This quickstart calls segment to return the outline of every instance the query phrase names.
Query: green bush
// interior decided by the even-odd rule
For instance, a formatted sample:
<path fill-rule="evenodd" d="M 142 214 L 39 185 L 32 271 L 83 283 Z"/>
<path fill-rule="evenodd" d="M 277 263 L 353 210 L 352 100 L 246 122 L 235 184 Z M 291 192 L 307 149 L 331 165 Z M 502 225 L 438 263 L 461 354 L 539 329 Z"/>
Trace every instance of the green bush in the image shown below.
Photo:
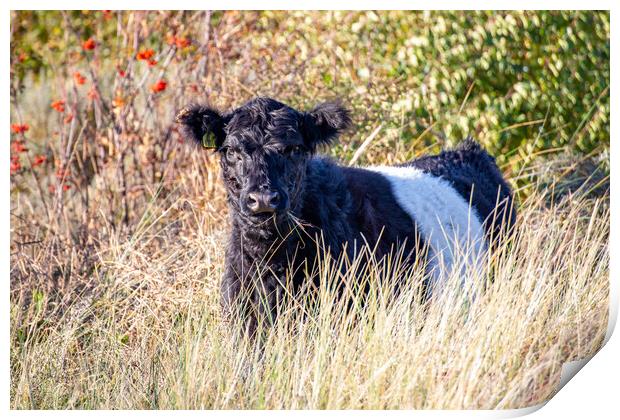
<path fill-rule="evenodd" d="M 318 98 L 340 96 L 355 109 L 357 129 L 335 153 L 347 158 L 380 122 L 384 123 L 383 139 L 406 146 L 451 145 L 467 135 L 473 135 L 485 144 L 502 165 L 515 173 L 539 154 L 560 148 L 579 153 L 604 152 L 609 148 L 609 86 L 610 28 L 609 13 L 604 11 L 412 12 L 268 12 L 213 12 L 207 21 L 212 35 L 210 42 L 219 55 L 215 58 L 223 72 L 247 87 L 241 94 L 249 96 L 251 92 L 278 97 L 297 106 L 308 106 Z M 107 13 L 74 11 L 63 16 L 60 12 L 12 12 L 13 73 L 22 78 L 29 74 L 40 75 L 61 71 L 81 50 L 76 38 L 96 37 L 101 46 L 99 58 L 110 66 L 136 53 L 119 39 L 117 25 L 127 25 L 134 15 L 124 12 Z M 193 40 L 203 40 L 206 30 L 202 12 L 147 12 L 140 46 L 164 50 L 169 33 L 182 34 Z M 238 104 L 248 97 L 226 97 L 226 87 L 213 83 L 200 94 L 223 107 Z M 198 62 L 200 52 L 195 43 L 180 56 Z M 27 59 L 20 63 L 16 59 L 21 52 Z M 427 149 L 416 146 L 414 154 Z"/>
<path fill-rule="evenodd" d="M 315 20 L 301 26 L 296 22 L 289 24 L 290 30 L 303 31 L 303 37 L 335 52 L 354 71 L 351 78 L 339 82 L 338 92 L 347 97 L 347 88 L 381 84 L 394 84 L 397 91 L 382 103 L 383 111 L 391 112 L 389 120 L 395 124 L 405 121 L 415 121 L 415 128 L 409 135 L 414 138 L 430 126 L 439 139 L 452 143 L 470 134 L 478 136 L 501 159 L 519 149 L 526 161 L 533 152 L 567 146 L 579 152 L 590 152 L 599 147 L 609 147 L 609 14 L 605 12 L 518 12 L 371 12 L 348 15 L 335 13 L 331 19 Z M 272 20 L 285 19 L 280 15 L 273 15 Z"/>

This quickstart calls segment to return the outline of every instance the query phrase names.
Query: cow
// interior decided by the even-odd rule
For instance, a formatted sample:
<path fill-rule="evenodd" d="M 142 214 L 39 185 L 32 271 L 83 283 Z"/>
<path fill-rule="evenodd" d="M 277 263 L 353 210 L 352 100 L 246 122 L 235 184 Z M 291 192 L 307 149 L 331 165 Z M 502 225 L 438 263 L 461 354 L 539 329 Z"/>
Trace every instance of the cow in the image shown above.
<path fill-rule="evenodd" d="M 240 307 L 250 329 L 255 330 L 259 322 L 276 319 L 280 302 L 287 296 L 295 294 L 310 282 L 318 282 L 310 276 L 308 266 L 316 263 L 318 254 L 327 252 L 336 259 L 344 253 L 353 258 L 362 244 L 370 244 L 378 260 L 397 246 L 403 248 L 406 261 L 414 261 L 425 248 L 428 291 L 437 286 L 455 263 L 456 248 L 469 247 L 468 256 L 478 260 L 515 222 L 512 192 L 492 157 L 473 139 L 467 138 L 453 149 L 393 166 L 349 167 L 317 153 L 319 147 L 329 145 L 351 125 L 350 112 L 339 102 L 324 102 L 308 111 L 299 111 L 271 98 L 257 97 L 232 110 L 223 113 L 208 105 L 194 104 L 183 109 L 176 115 L 184 136 L 219 154 L 222 178 L 226 189 L 231 228 L 225 256 L 225 267 L 221 287 L 221 299 L 225 313 L 230 314 Z"/>

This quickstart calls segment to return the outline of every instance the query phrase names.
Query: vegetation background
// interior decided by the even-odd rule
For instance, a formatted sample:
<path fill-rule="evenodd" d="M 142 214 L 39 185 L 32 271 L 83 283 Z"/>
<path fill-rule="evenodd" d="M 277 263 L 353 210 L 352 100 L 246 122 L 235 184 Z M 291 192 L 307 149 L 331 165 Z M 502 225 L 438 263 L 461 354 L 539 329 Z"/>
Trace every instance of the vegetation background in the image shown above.
<path fill-rule="evenodd" d="M 551 396 L 563 361 L 595 352 L 603 338 L 607 317 L 609 149 L 609 12 L 381 12 L 241 12 L 13 11 L 11 15 L 11 399 L 12 408 L 277 408 L 504 408 L 531 405 Z M 227 219 L 215 156 L 184 144 L 173 121 L 176 110 L 193 101 L 207 101 L 225 110 L 258 95 L 270 96 L 303 110 L 325 99 L 341 98 L 353 111 L 354 127 L 328 152 L 347 164 L 391 164 L 451 146 L 471 134 L 490 151 L 515 188 L 522 214 L 513 257 L 502 255 L 493 259 L 497 289 L 468 309 L 478 322 L 465 324 L 460 305 L 449 299 L 443 312 L 410 321 L 419 328 L 404 328 L 379 304 L 370 307 L 364 336 L 353 343 L 346 327 L 340 341 L 319 340 L 331 327 L 323 325 L 292 342 L 283 331 L 275 332 L 262 358 L 248 346 L 249 357 L 239 355 L 219 319 L 217 285 L 221 271 Z M 519 342 L 489 343 L 499 334 Z M 525 330 L 513 331 L 515 318 Z M 396 348 L 403 359 L 392 361 Z M 399 316 L 412 317 L 402 306 Z"/>

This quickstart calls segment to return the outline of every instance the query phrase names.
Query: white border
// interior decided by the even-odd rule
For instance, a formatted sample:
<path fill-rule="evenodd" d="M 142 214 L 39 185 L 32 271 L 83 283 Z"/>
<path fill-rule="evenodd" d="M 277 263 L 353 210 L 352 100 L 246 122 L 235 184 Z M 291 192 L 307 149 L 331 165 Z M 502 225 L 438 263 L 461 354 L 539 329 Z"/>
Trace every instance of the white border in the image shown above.
<path fill-rule="evenodd" d="M 111 0 L 104 2 L 69 0 L 59 0 L 52 3 L 42 0 L 9 0 L 8 9 L 19 10 L 33 9 L 37 10 L 56 9 L 90 9 L 97 10 L 105 7 L 115 10 L 202 10 L 210 8 L 216 10 L 316 10 L 365 10 L 369 9 L 382 10 L 520 10 L 528 9 L 533 10 L 612 10 L 614 2 L 607 0 L 593 0 L 586 2 L 574 0 L 549 0 L 545 1 L 525 0 L 519 1 L 495 0 L 474 1 L 436 0 L 432 2 L 433 8 L 428 8 L 429 3 L 421 1 L 393 0 L 374 1 L 368 0 L 340 0 L 336 1 L 318 0 L 310 2 L 283 0 L 264 0 L 259 2 L 248 0 L 231 0 L 224 2 L 219 1 L 179 0 L 173 2 L 160 0 L 129 0 L 125 1 Z"/>
<path fill-rule="evenodd" d="M 260 1 L 242 0 L 212 1 L 186 0 L 178 0 L 173 2 L 161 0 L 129 0 L 125 1 L 113 0 L 107 0 L 103 5 L 113 10 L 202 10 L 206 9 L 223 10 L 367 10 L 502 10 L 553 10 L 613 10 L 614 1 L 608 0 L 592 0 L 587 2 L 574 0 L 549 0 L 545 1 L 527 0 L 516 1 L 498 0 L 494 1 L 490 0 L 467 1 L 461 0 L 433 0 L 431 9 L 428 2 L 420 1 L 394 0 L 384 0 L 380 2 L 369 0 L 340 0 L 334 1 L 320 0 L 301 2 L 293 2 L 289 0 L 264 0 Z M 64 0 L 59 0 L 52 3 L 44 0 L 8 0 L 8 10 L 38 10 L 57 9 L 74 10 L 88 9 L 97 10 L 103 8 L 101 2 L 92 1 Z"/>

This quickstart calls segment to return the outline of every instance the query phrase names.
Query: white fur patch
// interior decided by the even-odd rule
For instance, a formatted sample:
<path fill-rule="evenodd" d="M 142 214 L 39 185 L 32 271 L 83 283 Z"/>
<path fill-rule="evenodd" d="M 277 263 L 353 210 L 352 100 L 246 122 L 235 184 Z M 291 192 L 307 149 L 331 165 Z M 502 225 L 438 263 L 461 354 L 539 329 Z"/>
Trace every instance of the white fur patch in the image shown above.
<path fill-rule="evenodd" d="M 444 179 L 437 177 L 413 167 L 393 167 L 379 166 L 366 169 L 381 173 L 389 181 L 398 204 L 410 215 L 417 225 L 423 238 L 428 246 L 428 269 L 433 280 L 431 290 L 441 285 L 452 268 L 458 255 L 467 255 L 468 263 L 479 266 L 486 248 L 484 229 L 477 211 Z"/>

